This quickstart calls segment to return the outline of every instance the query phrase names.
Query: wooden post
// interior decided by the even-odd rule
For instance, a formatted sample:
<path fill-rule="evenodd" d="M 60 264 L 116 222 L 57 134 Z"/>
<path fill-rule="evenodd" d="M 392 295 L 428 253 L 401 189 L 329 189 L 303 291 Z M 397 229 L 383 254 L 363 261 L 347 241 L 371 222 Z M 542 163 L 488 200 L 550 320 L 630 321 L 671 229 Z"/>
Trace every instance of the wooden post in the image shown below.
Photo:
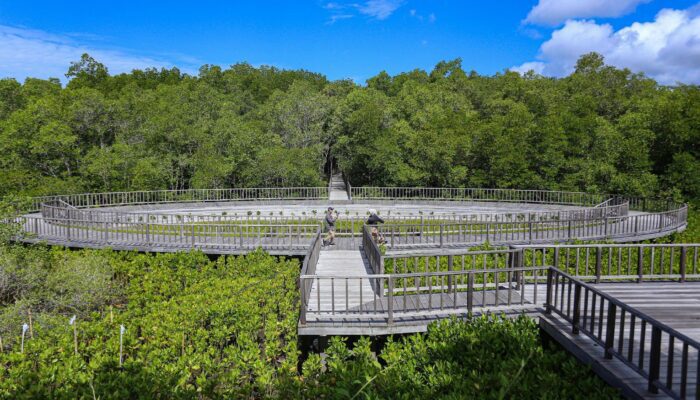
<path fill-rule="evenodd" d="M 443 246 L 443 241 L 444 225 L 442 224 L 440 224 L 439 241 L 439 247 L 442 248 Z"/>
<path fill-rule="evenodd" d="M 393 279 L 390 275 L 388 281 L 388 299 L 387 297 L 388 303 L 388 324 L 391 325 L 393 324 L 393 296 L 394 284 Z"/>
<path fill-rule="evenodd" d="M 468 274 L 468 282 L 467 301 L 467 305 L 468 313 L 472 313 L 473 308 L 473 304 L 474 282 L 474 275 L 471 271 Z"/>
<path fill-rule="evenodd" d="M 604 219 L 604 237 L 607 238 L 608 236 L 608 219 L 607 214 Z"/>
<path fill-rule="evenodd" d="M 301 302 L 300 309 L 300 323 L 302 324 L 306 324 L 306 294 L 304 288 L 305 281 L 300 278 L 298 278 L 298 285 L 300 289 L 300 304 Z"/>
<path fill-rule="evenodd" d="M 573 308 L 572 331 L 573 334 L 579 334 L 580 318 L 581 318 L 580 313 L 581 284 L 574 282 L 574 301 Z"/>
<path fill-rule="evenodd" d="M 638 259 L 637 263 L 638 273 L 638 283 L 642 283 L 643 279 L 643 247 L 640 246 L 638 249 Z"/>
<path fill-rule="evenodd" d="M 191 245 L 194 249 L 195 245 L 195 226 L 194 222 L 191 226 Z"/>
<path fill-rule="evenodd" d="M 554 268 L 550 267 L 547 271 L 547 280 L 546 287 L 547 285 L 546 295 L 545 314 L 551 314 L 553 306 L 552 301 L 554 287 L 553 289 L 554 272 Z"/>
<path fill-rule="evenodd" d="M 448 255 L 448 271 L 453 271 L 453 255 Z M 453 279 L 452 275 L 448 275 L 448 281 L 447 279 L 448 289 L 448 293 L 452 291 L 452 287 Z M 456 289 L 455 287 L 455 291 L 456 293 Z"/>
<path fill-rule="evenodd" d="M 604 357 L 607 359 L 612 359 L 613 355 L 612 353 L 614 346 L 615 335 L 616 313 L 616 304 L 609 302 L 607 314 L 607 323 L 606 336 L 604 346 Z M 601 296 L 601 302 L 603 301 Z"/>
<path fill-rule="evenodd" d="M 602 271 L 602 249 L 599 245 L 596 249 L 596 283 L 600 283 L 601 279 Z"/>
<path fill-rule="evenodd" d="M 654 394 L 658 394 L 658 388 L 656 383 L 659 379 L 660 371 L 661 349 L 661 329 L 655 326 L 652 326 L 652 330 L 650 354 L 649 374 L 648 381 L 648 391 Z"/>
<path fill-rule="evenodd" d="M 679 270 L 680 274 L 680 282 L 682 283 L 686 281 L 686 265 L 687 251 L 687 247 L 682 245 L 681 249 L 680 262 Z"/>

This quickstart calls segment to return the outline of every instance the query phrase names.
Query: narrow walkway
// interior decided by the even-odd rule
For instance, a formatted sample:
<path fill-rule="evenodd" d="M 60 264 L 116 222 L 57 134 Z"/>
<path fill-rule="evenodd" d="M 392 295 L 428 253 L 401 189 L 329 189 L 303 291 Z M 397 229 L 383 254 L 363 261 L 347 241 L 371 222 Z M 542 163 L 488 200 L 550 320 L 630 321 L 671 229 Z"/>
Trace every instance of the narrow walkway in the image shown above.
<path fill-rule="evenodd" d="M 348 201 L 347 189 L 341 174 L 334 174 L 331 178 L 330 186 L 329 201 Z"/>
<path fill-rule="evenodd" d="M 314 283 L 311 290 L 309 305 L 309 310 L 315 311 L 319 309 L 343 311 L 357 307 L 363 302 L 373 298 L 374 292 L 369 279 L 356 279 L 351 283 L 346 279 L 335 279 L 331 282 L 324 282 L 323 289 L 319 291 L 319 285 Z M 320 277 L 329 276 L 343 276 L 368 277 L 370 273 L 368 264 L 361 250 L 328 250 L 324 249 L 320 253 L 316 269 L 316 275 Z"/>

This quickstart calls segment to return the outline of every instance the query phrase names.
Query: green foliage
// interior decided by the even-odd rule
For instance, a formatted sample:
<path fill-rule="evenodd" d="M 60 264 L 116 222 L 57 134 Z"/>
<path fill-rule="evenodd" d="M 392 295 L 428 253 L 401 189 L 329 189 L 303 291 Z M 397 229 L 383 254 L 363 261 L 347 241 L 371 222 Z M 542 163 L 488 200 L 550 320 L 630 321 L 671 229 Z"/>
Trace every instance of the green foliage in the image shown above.
<path fill-rule="evenodd" d="M 369 340 L 360 339 L 351 349 L 339 338 L 333 338 L 327 351 L 324 370 L 318 357 L 311 357 L 304 363 L 304 397 L 395 399 L 459 398 L 527 398 L 618 398 L 619 394 L 601 381 L 587 368 L 583 367 L 568 354 L 542 345 L 536 321 L 524 316 L 513 319 L 505 317 L 484 316 L 466 321 L 446 320 L 431 325 L 426 334 L 416 334 L 388 342 L 378 358 L 371 352 Z"/>
<path fill-rule="evenodd" d="M 205 64 L 196 76 L 188 76 L 175 69 L 148 69 L 112 76 L 106 66 L 86 54 L 68 67 L 69 84 L 63 89 L 57 80 L 28 79 L 22 84 L 8 78 L 0 81 L 0 195 L 15 193 L 29 195 L 92 191 L 320 185 L 331 161 L 347 173 L 353 185 L 509 187 L 525 189 L 579 190 L 644 195 L 681 193 L 688 199 L 700 199 L 700 139 L 700 89 L 696 86 L 661 87 L 647 77 L 605 65 L 602 57 L 594 53 L 581 57 L 573 74 L 560 79 L 510 72 L 488 76 L 464 73 L 461 59 L 439 62 L 431 72 L 416 70 L 392 76 L 384 72 L 367 80 L 366 88 L 347 81 L 328 82 L 321 74 L 239 64 L 226 69 Z"/>
<path fill-rule="evenodd" d="M 291 387 L 296 378 L 298 301 L 296 283 L 299 267 L 297 262 L 280 260 L 258 251 L 245 257 L 223 257 L 213 262 L 200 253 L 151 255 L 105 251 L 72 252 L 56 249 L 14 247 L 1 249 L 0 262 L 0 332 L 4 347 L 0 357 L 0 398 L 230 398 L 279 396 L 278 387 Z M 19 351 L 20 325 L 28 320 L 30 309 L 33 317 L 33 338 L 26 337 L 24 354 Z M 119 368 L 119 327 L 122 323 L 127 329 L 124 339 L 124 366 Z M 74 355 L 72 330 L 67 319 L 77 314 L 78 355 Z"/>

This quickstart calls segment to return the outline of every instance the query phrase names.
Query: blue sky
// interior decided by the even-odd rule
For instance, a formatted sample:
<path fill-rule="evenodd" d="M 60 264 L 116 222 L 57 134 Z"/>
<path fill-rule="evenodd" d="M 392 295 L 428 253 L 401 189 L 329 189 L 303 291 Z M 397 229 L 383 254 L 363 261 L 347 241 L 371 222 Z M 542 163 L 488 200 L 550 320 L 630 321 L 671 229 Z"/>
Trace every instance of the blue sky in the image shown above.
<path fill-rule="evenodd" d="M 27 76 L 62 78 L 70 62 L 86 51 L 105 64 L 114 73 L 152 66 L 176 66 L 193 74 L 201 64 L 229 65 L 243 60 L 255 65 L 272 65 L 282 68 L 301 68 L 325 74 L 331 79 L 351 78 L 360 83 L 384 69 L 391 74 L 418 68 L 429 70 L 439 61 L 461 57 L 465 69 L 489 75 L 509 68 L 521 71 L 532 69 L 545 75 L 561 76 L 569 72 L 579 54 L 593 50 L 603 53 L 610 63 L 646 73 L 665 83 L 700 83 L 700 7 L 698 1 L 616 0 L 447 1 L 443 0 L 270 1 L 262 2 L 225 1 L 113 2 L 68 2 L 44 1 L 18 2 L 0 0 L 0 76 L 22 80 Z"/>

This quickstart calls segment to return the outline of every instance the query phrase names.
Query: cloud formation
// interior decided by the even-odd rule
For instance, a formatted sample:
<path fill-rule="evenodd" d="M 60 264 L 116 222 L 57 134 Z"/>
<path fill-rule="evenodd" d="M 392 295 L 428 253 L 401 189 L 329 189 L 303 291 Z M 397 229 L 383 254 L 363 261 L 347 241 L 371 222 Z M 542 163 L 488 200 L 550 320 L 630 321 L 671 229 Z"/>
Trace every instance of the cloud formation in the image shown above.
<path fill-rule="evenodd" d="M 383 20 L 388 18 L 399 8 L 404 4 L 404 0 L 369 0 L 362 3 L 347 3 L 329 2 L 322 6 L 324 9 L 329 10 L 332 14 L 326 24 L 332 24 L 339 20 L 352 18 L 355 15 L 364 15 L 372 19 Z"/>
<path fill-rule="evenodd" d="M 646 3 L 652 0 L 543 0 L 539 0 L 538 4 L 534 6 L 523 22 L 533 24 L 551 26 L 556 26 L 567 20 L 572 19 L 603 17 L 618 17 L 634 11 L 639 4 Z"/>
<path fill-rule="evenodd" d="M 116 74 L 133 70 L 151 67 L 171 67 L 175 64 L 171 61 L 150 57 L 131 54 L 125 51 L 102 49 L 97 46 L 85 44 L 78 41 L 86 37 L 79 34 L 55 34 L 39 30 L 0 25 L 0 77 L 13 77 L 21 81 L 28 77 L 47 78 L 51 77 L 58 78 L 65 83 L 66 79 L 64 75 L 72 61 L 78 61 L 83 53 L 88 53 L 100 62 L 107 66 L 111 74 Z"/>
<path fill-rule="evenodd" d="M 357 6 L 359 12 L 363 14 L 379 20 L 383 20 L 387 18 L 403 4 L 403 0 L 370 0 L 362 4 Z"/>
<path fill-rule="evenodd" d="M 700 16 L 698 7 L 685 10 L 662 9 L 651 22 L 636 22 L 617 31 L 609 24 L 599 24 L 591 20 L 568 20 L 563 27 L 553 32 L 551 38 L 540 46 L 538 60 L 528 62 L 510 69 L 522 73 L 530 69 L 543 75 L 556 76 L 563 76 L 573 71 L 577 59 L 583 54 L 594 51 L 604 55 L 607 64 L 622 68 L 628 68 L 635 72 L 643 72 L 663 84 L 674 84 L 678 82 L 696 84 L 700 83 Z"/>

